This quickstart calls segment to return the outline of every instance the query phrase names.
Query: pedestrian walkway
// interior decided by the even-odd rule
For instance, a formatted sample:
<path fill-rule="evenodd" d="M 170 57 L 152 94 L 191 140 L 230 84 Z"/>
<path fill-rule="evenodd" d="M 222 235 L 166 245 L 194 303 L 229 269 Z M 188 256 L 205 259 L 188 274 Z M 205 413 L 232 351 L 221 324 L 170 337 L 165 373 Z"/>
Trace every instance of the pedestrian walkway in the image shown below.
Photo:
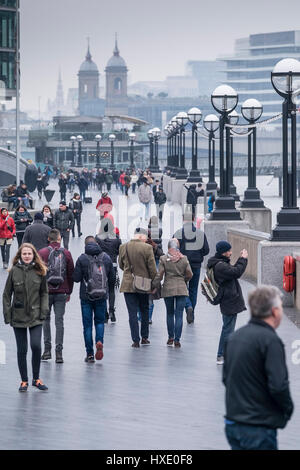
<path fill-rule="evenodd" d="M 6 344 L 6 365 L 0 364 L 1 388 L 0 420 L 2 425 L 0 437 L 0 449 L 229 449 L 224 433 L 223 417 L 224 413 L 224 387 L 221 381 L 222 366 L 216 366 L 216 354 L 222 322 L 218 307 L 207 304 L 200 293 L 195 315 L 195 323 L 188 326 L 184 319 L 181 349 L 166 347 L 167 335 L 164 300 L 156 301 L 150 333 L 151 345 L 132 349 L 127 309 L 122 295 L 117 293 L 116 304 L 117 323 L 105 326 L 104 355 L 103 361 L 92 364 L 84 363 L 85 352 L 78 292 L 79 286 L 75 285 L 71 301 L 67 305 L 65 319 L 64 364 L 55 364 L 54 359 L 41 365 L 41 377 L 50 389 L 45 394 L 30 387 L 26 394 L 18 393 L 19 375 L 17 365 L 15 340 L 12 328 L 1 323 L 0 338 Z M 299 433 L 300 419 L 300 366 L 292 363 L 293 342 L 300 339 L 300 330 L 285 316 L 278 333 L 285 343 L 292 393 L 295 409 L 292 419 L 285 430 L 279 432 L 279 449 L 300 449 Z M 92 190 L 93 204 L 84 206 L 82 221 L 83 237 L 70 239 L 70 249 L 75 261 L 83 249 L 84 236 L 94 234 L 97 222 L 95 207 L 99 194 Z M 237 328 L 247 323 L 249 314 L 246 312 L 238 315 Z M 244 296 L 253 286 L 241 280 Z M 7 273 L 0 269 L 0 284 L 3 289 Z M 175 209 L 177 229 L 181 222 L 179 206 Z M 114 204 L 118 203 L 119 192 L 111 192 Z M 133 205 L 137 197 L 129 195 L 129 205 Z M 52 205 L 57 207 L 57 195 Z"/>

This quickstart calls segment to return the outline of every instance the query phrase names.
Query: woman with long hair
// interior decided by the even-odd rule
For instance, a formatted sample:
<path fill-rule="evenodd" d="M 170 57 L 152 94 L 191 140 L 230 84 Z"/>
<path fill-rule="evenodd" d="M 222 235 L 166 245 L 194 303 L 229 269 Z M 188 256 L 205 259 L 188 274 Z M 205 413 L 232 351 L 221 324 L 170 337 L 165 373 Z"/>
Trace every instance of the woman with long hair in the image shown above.
<path fill-rule="evenodd" d="M 43 216 L 43 222 L 46 226 L 47 224 L 52 230 L 53 226 L 53 214 L 49 205 L 45 204 L 47 205 L 44 205 L 41 212 L 42 212 Z"/>
<path fill-rule="evenodd" d="M 14 220 L 16 228 L 16 235 L 18 243 L 18 247 L 20 247 L 21 246 L 23 237 L 27 226 L 30 225 L 33 221 L 32 217 L 25 207 L 23 205 L 19 205 L 16 209 L 14 215 Z"/>
<path fill-rule="evenodd" d="M 49 304 L 48 300 L 47 269 L 33 245 L 24 242 L 19 249 L 14 259 L 8 276 L 3 294 L 3 311 L 5 323 L 12 326 L 16 337 L 18 365 L 21 377 L 21 384 L 19 388 L 19 392 L 26 392 L 28 388 L 27 357 L 28 343 L 28 329 L 30 336 L 30 344 L 32 352 L 32 370 L 33 376 L 32 385 L 43 391 L 49 389 L 39 378 L 41 355 L 41 345 L 42 325 L 48 312 Z"/>

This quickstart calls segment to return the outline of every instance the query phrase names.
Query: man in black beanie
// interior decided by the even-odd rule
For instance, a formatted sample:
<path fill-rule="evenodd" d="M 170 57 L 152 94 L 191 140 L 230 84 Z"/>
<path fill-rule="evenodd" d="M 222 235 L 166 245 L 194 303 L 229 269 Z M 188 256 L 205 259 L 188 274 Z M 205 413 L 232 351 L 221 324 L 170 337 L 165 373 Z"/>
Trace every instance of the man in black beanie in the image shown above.
<path fill-rule="evenodd" d="M 241 288 L 238 279 L 242 276 L 246 269 L 248 260 L 248 252 L 244 249 L 241 251 L 240 256 L 233 267 L 230 263 L 230 258 L 232 254 L 231 245 L 226 241 L 221 241 L 216 244 L 216 254 L 208 260 L 207 268 L 213 267 L 215 279 L 218 284 L 222 294 L 220 304 L 220 308 L 223 320 L 223 325 L 218 347 L 217 360 L 217 364 L 223 365 L 224 361 L 224 345 L 229 335 L 234 331 L 237 317 L 237 314 L 247 309 L 246 308 Z"/>
<path fill-rule="evenodd" d="M 34 217 L 34 221 L 33 224 L 28 226 L 25 231 L 23 238 L 22 243 L 31 243 L 35 247 L 37 251 L 48 246 L 48 235 L 51 229 L 49 226 L 43 223 L 43 215 L 41 212 L 37 212 Z"/>

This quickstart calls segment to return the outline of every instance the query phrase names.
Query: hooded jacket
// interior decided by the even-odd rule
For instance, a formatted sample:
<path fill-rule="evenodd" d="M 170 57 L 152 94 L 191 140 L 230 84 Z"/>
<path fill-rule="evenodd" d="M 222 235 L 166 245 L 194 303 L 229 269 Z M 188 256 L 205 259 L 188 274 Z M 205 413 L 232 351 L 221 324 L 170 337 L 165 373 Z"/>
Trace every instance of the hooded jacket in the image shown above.
<path fill-rule="evenodd" d="M 85 254 L 83 254 L 77 259 L 75 267 L 73 274 L 73 278 L 74 282 L 80 282 L 80 300 L 88 300 L 88 297 L 86 287 L 86 283 L 89 277 L 89 259 L 87 255 L 93 256 L 97 256 L 102 253 L 100 246 L 96 243 L 90 243 L 85 246 Z M 115 284 L 115 273 L 111 259 L 105 252 L 103 258 L 103 263 L 105 267 L 108 280 L 108 288 L 112 288 Z"/>
<path fill-rule="evenodd" d="M 48 289 L 46 276 L 41 276 L 36 272 L 34 263 L 27 265 L 20 262 L 13 266 L 9 273 L 3 294 L 3 311 L 5 323 L 10 323 L 11 327 L 22 328 L 30 328 L 42 324 L 46 317 L 49 309 L 48 294 Z"/>
<path fill-rule="evenodd" d="M 100 236 L 102 235 L 97 235 L 95 238 L 102 251 L 104 251 L 111 259 L 113 263 L 117 263 L 117 258 L 119 254 L 119 249 L 122 242 L 120 238 L 116 236 L 115 237 L 111 237 L 107 236 L 106 238 Z"/>
<path fill-rule="evenodd" d="M 202 230 L 196 228 L 192 222 L 185 222 L 182 228 L 176 231 L 173 237 L 178 239 L 180 246 L 180 250 L 182 254 L 186 255 L 189 261 L 191 268 L 200 268 L 204 258 L 209 252 L 209 247 L 206 236 Z"/>
<path fill-rule="evenodd" d="M 234 266 L 230 264 L 230 259 L 217 253 L 208 260 L 207 267 L 209 268 L 213 267 L 216 282 L 217 282 L 222 290 L 222 296 L 220 304 L 221 313 L 225 315 L 232 315 L 240 313 L 246 309 L 246 308 L 242 292 L 238 279 L 242 276 L 246 269 L 248 261 L 246 258 L 240 257 L 237 261 Z"/>
<path fill-rule="evenodd" d="M 15 222 L 14 222 L 13 218 L 8 215 L 7 216 L 3 216 L 3 214 L 0 214 L 0 238 L 3 239 L 12 239 L 14 235 L 16 232 Z M 8 226 L 12 229 L 13 230 L 9 230 Z"/>

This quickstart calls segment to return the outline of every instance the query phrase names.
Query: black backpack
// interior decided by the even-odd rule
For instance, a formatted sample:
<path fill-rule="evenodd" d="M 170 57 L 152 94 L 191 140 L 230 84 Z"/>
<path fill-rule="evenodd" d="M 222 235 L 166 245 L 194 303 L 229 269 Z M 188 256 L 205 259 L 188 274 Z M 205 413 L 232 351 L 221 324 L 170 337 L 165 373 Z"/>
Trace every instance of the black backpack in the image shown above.
<path fill-rule="evenodd" d="M 88 259 L 89 264 L 88 269 L 88 281 L 85 281 L 88 299 L 92 301 L 98 300 L 106 298 L 107 290 L 107 275 L 105 266 L 103 261 L 104 253 L 102 253 L 96 256 L 86 255 Z"/>
<path fill-rule="evenodd" d="M 64 248 L 60 247 L 59 249 L 54 249 L 49 246 L 48 248 L 50 252 L 48 260 L 48 265 L 47 280 L 49 285 L 53 288 L 58 288 L 64 281 L 66 277 L 66 257 L 64 252 Z"/>

